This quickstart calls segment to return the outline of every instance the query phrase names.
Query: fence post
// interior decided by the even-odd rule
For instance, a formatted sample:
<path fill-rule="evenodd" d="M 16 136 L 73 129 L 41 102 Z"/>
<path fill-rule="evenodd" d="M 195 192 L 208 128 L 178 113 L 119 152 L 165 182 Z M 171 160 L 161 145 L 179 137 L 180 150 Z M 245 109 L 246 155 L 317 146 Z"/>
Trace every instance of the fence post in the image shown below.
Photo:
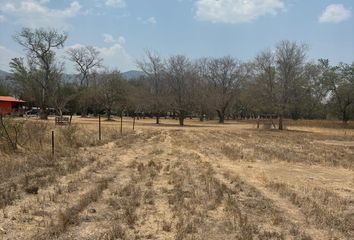
<path fill-rule="evenodd" d="M 133 132 L 135 129 L 135 115 L 134 113 L 133 122 Z"/>
<path fill-rule="evenodd" d="M 101 141 L 101 116 L 99 113 L 99 141 Z"/>
<path fill-rule="evenodd" d="M 123 132 L 123 111 L 121 112 L 121 116 L 120 129 L 120 134 L 124 133 Z"/>
<path fill-rule="evenodd" d="M 52 131 L 52 154 L 54 157 L 55 149 L 55 133 L 56 132 Z"/>

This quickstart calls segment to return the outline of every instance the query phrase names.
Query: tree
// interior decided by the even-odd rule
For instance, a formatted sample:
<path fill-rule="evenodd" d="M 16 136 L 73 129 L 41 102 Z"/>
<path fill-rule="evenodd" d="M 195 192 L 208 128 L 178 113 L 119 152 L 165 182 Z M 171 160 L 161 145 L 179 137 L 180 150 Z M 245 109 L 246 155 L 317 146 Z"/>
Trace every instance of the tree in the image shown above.
<path fill-rule="evenodd" d="M 100 53 L 94 47 L 90 46 L 83 46 L 76 48 L 71 48 L 67 51 L 68 59 L 73 62 L 76 70 L 77 70 L 79 79 L 79 85 L 81 108 L 81 112 L 82 116 L 88 115 L 87 114 L 88 102 L 90 97 L 88 93 L 89 92 L 88 87 L 89 89 L 90 78 L 94 72 L 100 68 L 103 60 L 99 55 Z"/>
<path fill-rule="evenodd" d="M 226 111 L 235 97 L 241 81 L 242 75 L 242 69 L 241 64 L 231 57 L 227 56 L 222 58 L 212 59 L 208 61 L 208 70 L 207 77 L 209 81 L 211 94 L 215 103 L 214 106 L 217 112 L 219 119 L 219 123 L 224 123 Z"/>
<path fill-rule="evenodd" d="M 66 81 L 64 81 L 60 76 L 61 80 L 56 82 L 57 85 L 53 94 L 53 105 L 60 117 L 61 116 L 62 116 L 64 111 L 66 107 L 70 101 L 74 100 L 77 94 L 76 88 L 74 84 Z M 69 112 L 72 112 L 72 108 L 71 111 Z"/>
<path fill-rule="evenodd" d="M 160 124 L 160 117 L 162 109 L 164 109 L 166 100 L 166 90 L 165 92 L 166 86 L 164 77 L 165 75 L 165 67 L 161 58 L 157 53 L 153 53 L 147 50 L 146 55 L 146 59 L 137 62 L 138 66 L 146 75 L 146 79 L 148 80 L 150 93 L 151 93 L 152 103 L 152 109 L 156 116 L 156 124 Z"/>
<path fill-rule="evenodd" d="M 111 115 L 114 108 L 120 105 L 120 110 L 122 110 L 124 104 L 125 96 L 125 86 L 123 78 L 120 72 L 116 71 L 111 72 L 104 72 L 99 75 L 99 80 L 97 83 L 97 101 L 103 108 L 106 112 L 107 116 L 107 120 L 111 120 Z"/>
<path fill-rule="evenodd" d="M 166 72 L 169 89 L 169 95 L 171 99 L 171 105 L 172 109 L 178 113 L 180 126 L 184 126 L 184 120 L 188 112 L 191 108 L 192 104 L 192 94 L 194 90 L 190 87 L 192 86 L 191 82 L 196 78 L 196 74 L 194 70 L 193 66 L 188 58 L 182 55 L 176 55 L 170 57 L 167 61 L 167 68 Z"/>
<path fill-rule="evenodd" d="M 16 34 L 14 37 L 15 41 L 25 48 L 27 59 L 27 67 L 22 58 L 20 59 L 16 58 L 11 61 L 10 65 L 13 75 L 13 79 L 21 85 L 28 85 L 23 87 L 27 89 L 32 88 L 35 97 L 41 109 L 40 116 L 41 119 L 47 119 L 48 115 L 47 108 L 50 100 L 52 88 L 56 81 L 57 81 L 56 74 L 59 68 L 56 62 L 54 49 L 62 48 L 67 38 L 67 34 L 58 32 L 57 30 L 51 29 L 37 29 L 23 28 L 20 33 Z M 40 96 L 37 95 L 39 91 Z"/>
<path fill-rule="evenodd" d="M 324 59 L 320 59 L 319 61 L 324 70 L 323 77 L 323 81 L 331 98 L 331 102 L 333 102 L 341 120 L 346 123 L 350 118 L 350 109 L 354 103 L 354 63 L 350 64 L 352 65 L 341 63 L 337 66 L 330 66 L 329 61 Z"/>
<path fill-rule="evenodd" d="M 279 87 L 279 100 L 278 104 L 279 112 L 279 130 L 283 130 L 283 119 L 285 114 L 288 109 L 291 97 L 294 92 L 294 90 L 298 83 L 303 71 L 306 55 L 307 45 L 300 45 L 295 42 L 285 41 L 281 41 L 276 47 L 276 51 L 275 55 L 276 57 L 277 83 Z"/>
<path fill-rule="evenodd" d="M 196 60 L 194 64 L 195 64 L 196 74 L 197 72 L 197 77 L 194 83 L 195 86 L 193 87 L 194 91 L 193 97 L 194 96 L 193 102 L 194 102 L 195 109 L 199 114 L 200 121 L 204 121 L 204 116 L 208 116 L 209 119 L 215 110 L 212 106 L 212 104 L 214 99 L 212 99 L 211 92 L 209 91 L 208 72 L 208 63 L 209 59 L 207 58 L 201 58 L 197 60 Z"/>

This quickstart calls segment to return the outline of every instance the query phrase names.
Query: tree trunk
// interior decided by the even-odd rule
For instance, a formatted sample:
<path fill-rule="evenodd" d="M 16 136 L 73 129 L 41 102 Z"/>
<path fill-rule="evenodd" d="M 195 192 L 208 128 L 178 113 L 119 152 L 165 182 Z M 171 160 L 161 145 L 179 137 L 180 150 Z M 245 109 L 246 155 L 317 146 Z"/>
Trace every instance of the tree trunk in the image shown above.
<path fill-rule="evenodd" d="M 160 116 L 159 112 L 157 112 L 156 119 L 156 124 L 159 124 L 160 122 Z"/>
<path fill-rule="evenodd" d="M 111 119 L 111 111 L 109 108 L 107 111 L 107 120 L 110 121 Z"/>
<path fill-rule="evenodd" d="M 283 114 L 280 114 L 279 119 L 279 125 L 278 129 L 281 130 L 283 130 Z"/>
<path fill-rule="evenodd" d="M 183 112 L 180 112 L 179 117 L 179 124 L 180 126 L 184 126 L 184 119 L 185 117 Z"/>
<path fill-rule="evenodd" d="M 342 120 L 345 125 L 348 121 L 349 119 L 349 117 L 347 116 L 347 112 L 345 108 L 342 112 Z"/>
<path fill-rule="evenodd" d="M 217 112 L 219 119 L 219 123 L 222 124 L 225 122 L 225 115 L 223 111 L 217 110 Z"/>
<path fill-rule="evenodd" d="M 41 120 L 48 120 L 48 114 L 46 108 L 47 107 L 42 106 L 40 109 L 40 114 L 39 115 Z"/>
<path fill-rule="evenodd" d="M 202 113 L 199 118 L 200 122 L 203 122 L 204 120 L 204 115 Z"/>

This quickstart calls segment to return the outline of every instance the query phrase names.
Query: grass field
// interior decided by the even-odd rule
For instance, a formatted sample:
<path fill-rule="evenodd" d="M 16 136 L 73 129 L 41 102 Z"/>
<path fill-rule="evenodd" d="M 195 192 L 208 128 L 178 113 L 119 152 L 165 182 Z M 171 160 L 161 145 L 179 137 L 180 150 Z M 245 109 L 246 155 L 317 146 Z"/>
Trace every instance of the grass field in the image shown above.
<path fill-rule="evenodd" d="M 354 239 L 354 130 L 352 124 L 343 129 L 339 123 L 320 121 L 287 121 L 286 131 L 257 129 L 255 122 L 231 121 L 221 125 L 211 121 L 186 120 L 186 127 L 177 127 L 177 120 L 163 120 L 160 126 L 155 125 L 153 119 L 137 120 L 134 132 L 131 119 L 124 119 L 123 134 L 119 133 L 120 121 L 102 121 L 102 142 L 98 141 L 98 124 L 95 118 L 74 118 L 72 127 L 55 126 L 51 124 L 44 125 L 35 120 L 28 120 L 32 130 L 25 147 L 20 148 L 17 153 L 5 152 L 0 153 L 1 162 L 0 179 L 0 239 L 201 239 Z M 51 156 L 50 133 L 54 128 L 57 138 L 55 157 Z"/>

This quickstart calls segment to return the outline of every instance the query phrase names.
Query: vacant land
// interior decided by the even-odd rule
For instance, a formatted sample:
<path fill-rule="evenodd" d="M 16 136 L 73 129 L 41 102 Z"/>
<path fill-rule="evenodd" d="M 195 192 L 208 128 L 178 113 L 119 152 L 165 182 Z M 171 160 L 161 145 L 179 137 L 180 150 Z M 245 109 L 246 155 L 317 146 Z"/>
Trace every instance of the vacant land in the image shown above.
<path fill-rule="evenodd" d="M 0 239 L 202 239 L 354 239 L 354 129 L 343 129 L 334 124 L 315 122 L 288 122 L 288 131 L 256 129 L 256 124 L 251 122 L 231 122 L 221 125 L 211 122 L 200 122 L 196 120 L 188 120 L 183 128 L 177 126 L 177 120 L 162 120 L 161 126 L 156 126 L 151 119 L 137 120 L 136 129 L 132 131 L 132 119 L 124 119 L 122 136 L 119 132 L 119 120 L 102 123 L 103 141 L 97 142 L 97 119 L 85 119 L 75 118 L 71 127 L 45 126 L 46 131 L 54 129 L 61 134 L 55 156 L 50 156 L 49 135 L 41 140 L 39 147 L 33 142 L 33 147 L 37 152 L 4 153 L 0 154 L 3 168 L 0 172 Z"/>

